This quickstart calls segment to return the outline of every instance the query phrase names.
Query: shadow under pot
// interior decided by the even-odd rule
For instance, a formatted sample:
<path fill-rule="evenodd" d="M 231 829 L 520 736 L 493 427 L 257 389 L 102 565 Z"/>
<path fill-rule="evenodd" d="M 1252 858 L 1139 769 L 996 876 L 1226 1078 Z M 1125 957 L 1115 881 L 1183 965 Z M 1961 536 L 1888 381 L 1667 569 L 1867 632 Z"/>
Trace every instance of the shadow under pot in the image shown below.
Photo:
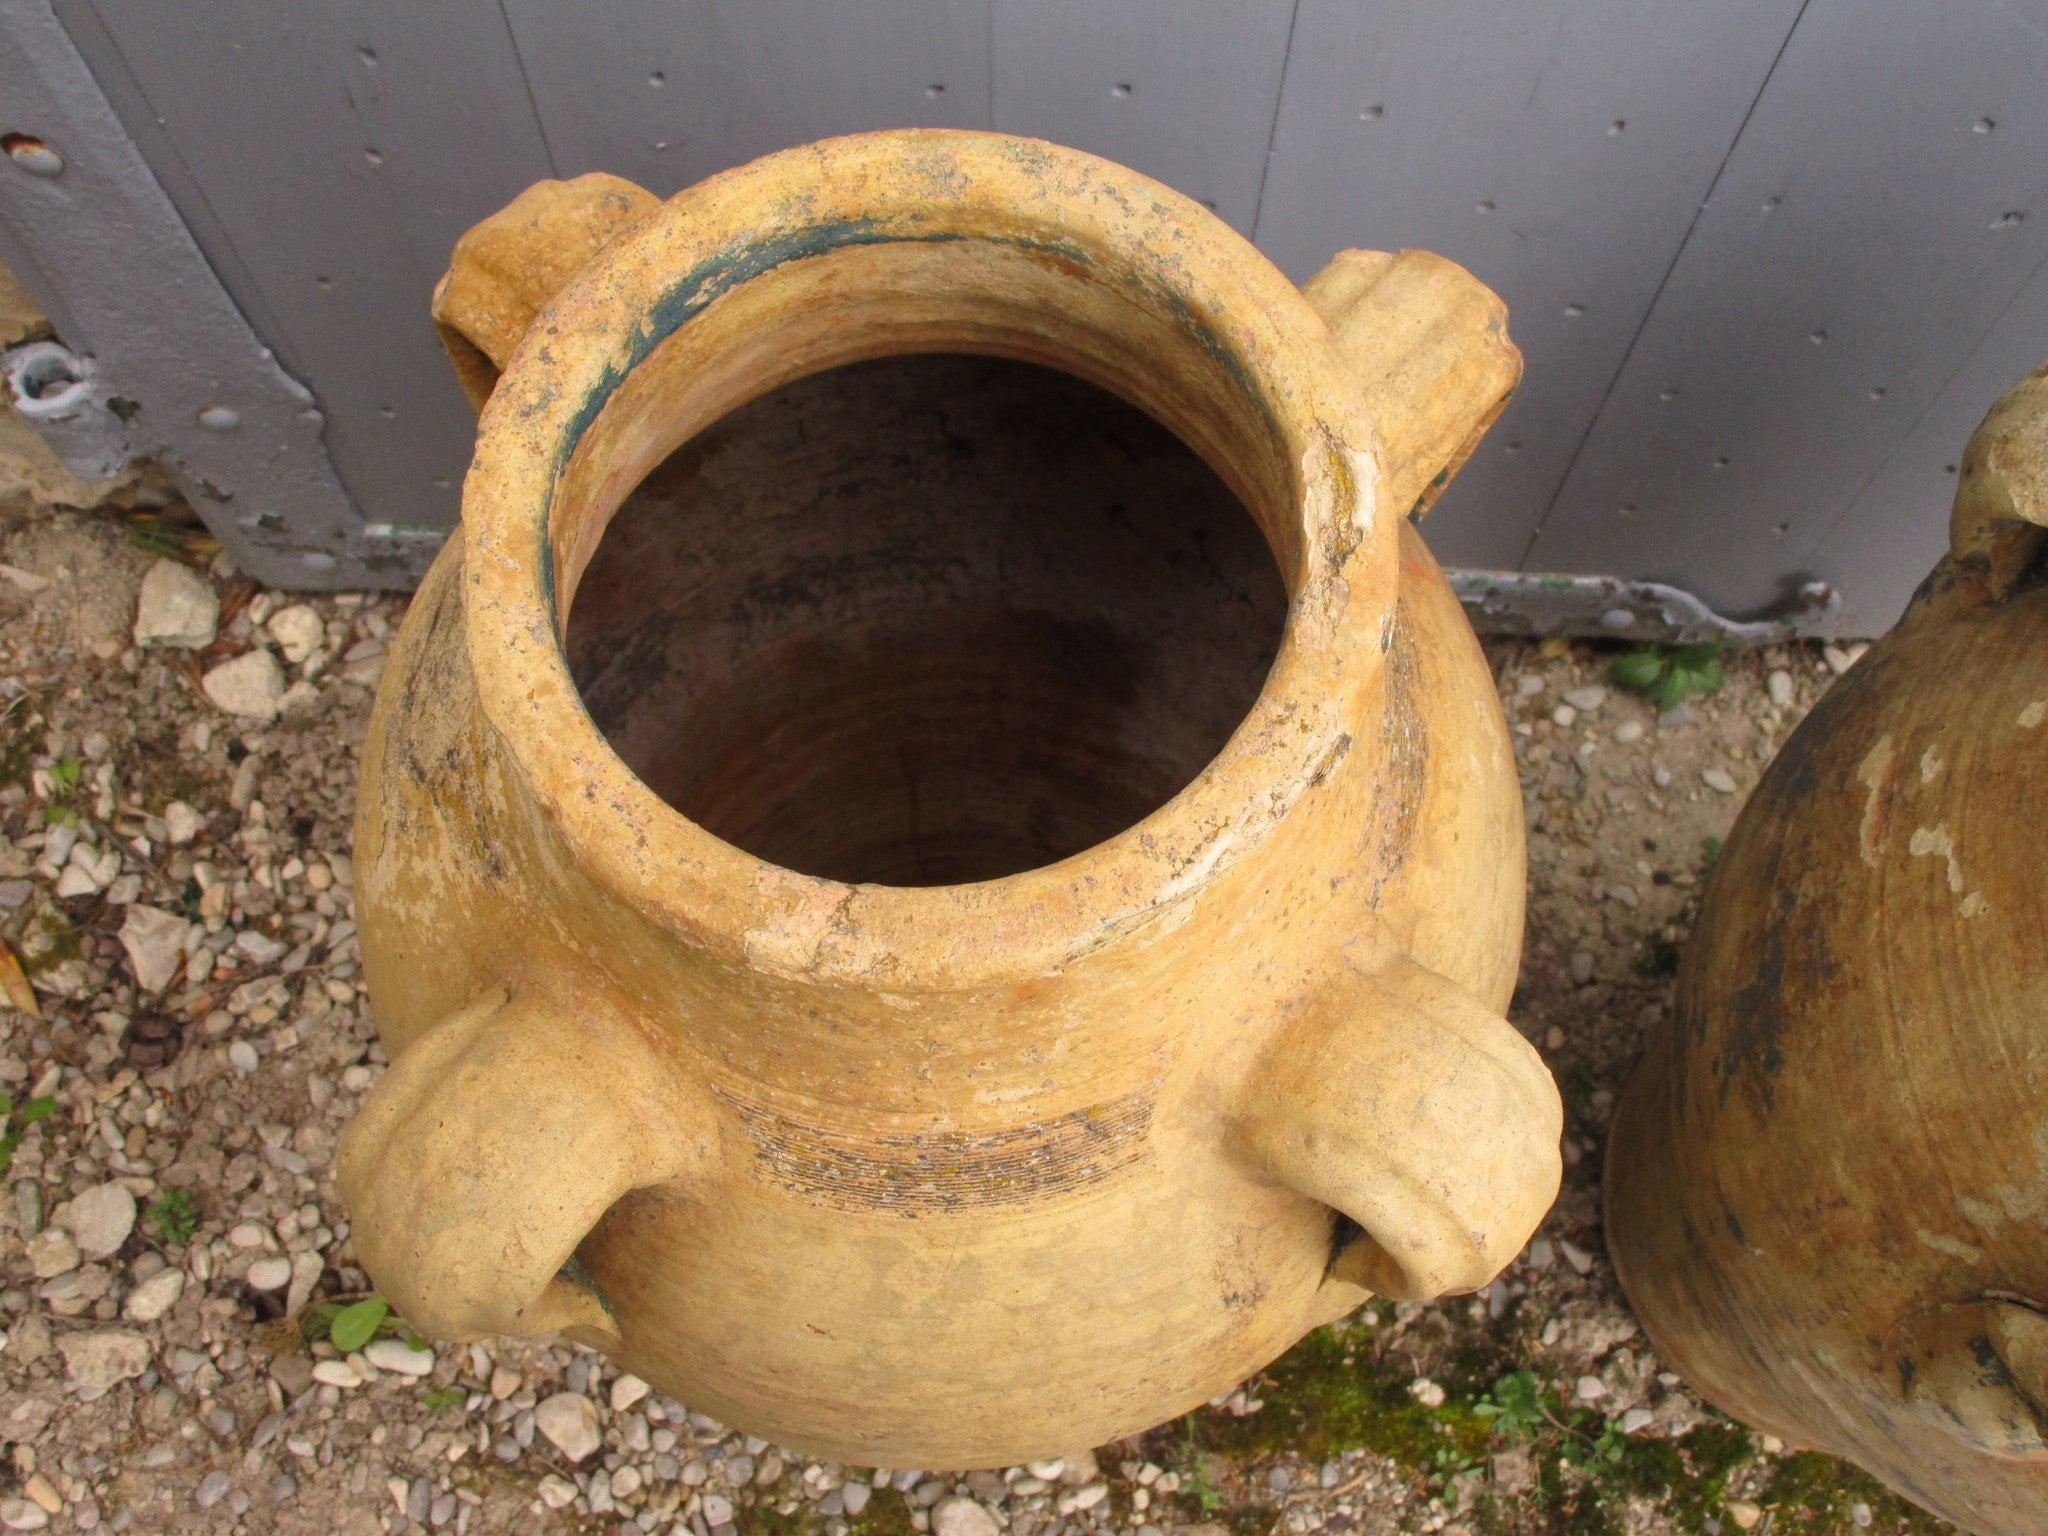
<path fill-rule="evenodd" d="M 1997 404 L 1964 454 L 1950 550 L 1905 615 L 1793 732 L 1740 815 L 1717 862 L 1680 969 L 1675 1017 L 1653 1040 L 1618 1107 L 1606 1171 L 1608 1241 L 1627 1295 L 1659 1352 L 1720 1407 L 1793 1443 L 1850 1458 L 1909 1498 L 1981 1536 L 2038 1536 L 2048 1529 L 2048 873 L 2038 830 L 2048 791 L 2048 488 L 2048 368 Z"/>
<path fill-rule="evenodd" d="M 1000 1466 L 1141 1430 L 1211 1398 L 1374 1291 L 1415 1298 L 1481 1287 L 1519 1250 L 1557 1190 L 1559 1102 L 1537 1055 L 1501 1017 L 1519 959 L 1524 850 L 1514 763 L 1483 655 L 1407 515 L 1424 509 L 1500 407 L 1520 371 L 1497 298 L 1437 257 L 1345 252 L 1303 293 L 1198 204 L 1088 155 L 994 135 L 915 130 L 842 139 L 766 158 L 661 202 L 611 177 L 539 185 L 462 239 L 434 311 L 481 420 L 460 530 L 427 577 L 392 648 L 365 755 L 356 859 L 364 968 L 390 1069 L 365 1101 L 341 1152 L 354 1247 L 375 1283 L 416 1329 L 441 1339 L 565 1330 L 695 1409 L 787 1445 L 861 1465 Z"/>

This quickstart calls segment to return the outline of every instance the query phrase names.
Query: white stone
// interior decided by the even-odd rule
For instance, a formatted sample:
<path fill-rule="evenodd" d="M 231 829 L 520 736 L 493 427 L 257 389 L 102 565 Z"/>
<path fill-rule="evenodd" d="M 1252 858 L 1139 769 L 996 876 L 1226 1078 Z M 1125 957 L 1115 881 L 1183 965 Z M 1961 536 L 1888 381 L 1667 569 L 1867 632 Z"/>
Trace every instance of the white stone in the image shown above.
<path fill-rule="evenodd" d="M 276 658 L 266 649 L 260 647 L 210 669 L 202 678 L 202 689 L 211 702 L 226 713 L 268 721 L 276 717 L 285 688 L 284 673 Z"/>
<path fill-rule="evenodd" d="M 382 1338 L 371 1343 L 362 1351 L 370 1364 L 380 1370 L 411 1377 L 423 1377 L 432 1373 L 435 1363 L 435 1355 L 431 1349 L 414 1349 L 401 1338 Z"/>
<path fill-rule="evenodd" d="M 148 1339 L 130 1330 L 112 1329 L 61 1336 L 57 1342 L 65 1360 L 69 1384 L 85 1395 L 96 1397 L 120 1382 L 142 1375 L 150 1367 L 151 1349 Z"/>
<path fill-rule="evenodd" d="M 129 904 L 118 937 L 127 953 L 138 987 L 147 993 L 158 993 L 173 980 L 184 958 L 184 944 L 189 925 L 184 916 L 141 904 Z"/>
<path fill-rule="evenodd" d="M 715 1527 L 732 1523 L 733 1519 L 733 1507 L 730 1500 L 722 1495 L 705 1493 L 702 1497 L 701 1509 L 703 1518 L 708 1526 Z"/>
<path fill-rule="evenodd" d="M 89 1188 L 70 1201 L 60 1205 L 51 1213 L 50 1224 L 69 1230 L 85 1257 L 95 1259 L 109 1258 L 118 1251 L 133 1230 L 137 1214 L 135 1196 L 120 1183 L 109 1182 Z"/>
<path fill-rule="evenodd" d="M 1437 1407 L 1442 1405 L 1445 1399 L 1445 1392 L 1442 1386 L 1429 1377 L 1419 1377 L 1410 1382 L 1409 1391 L 1419 1402 L 1428 1407 Z"/>
<path fill-rule="evenodd" d="M 1733 794 L 1737 792 L 1738 785 L 1733 777 L 1726 769 L 1716 766 L 1711 766 L 1701 770 L 1701 779 L 1709 787 L 1722 794 Z"/>
<path fill-rule="evenodd" d="M 931 1536 L 999 1536 L 999 1529 L 992 1515 L 977 1501 L 963 1497 L 952 1497 L 940 1501 L 933 1509 L 931 1515 Z M 1072 1496 L 1074 1508 L 1086 1507 L 1079 1504 L 1080 1493 Z"/>
<path fill-rule="evenodd" d="M 238 953 L 258 965 L 269 965 L 280 959 L 288 952 L 289 946 L 280 940 L 254 929 L 246 929 L 237 933 L 232 947 Z"/>
<path fill-rule="evenodd" d="M 582 1393 L 561 1392 L 541 1401 L 533 1410 L 536 1428 L 572 1462 L 580 1462 L 598 1450 L 601 1444 L 595 1405 Z"/>
<path fill-rule="evenodd" d="M 123 1308 L 123 1314 L 132 1321 L 148 1323 L 158 1320 L 174 1306 L 182 1295 L 186 1277 L 184 1271 L 176 1268 L 167 1268 L 137 1285 L 129 1294 Z"/>
<path fill-rule="evenodd" d="M 1590 1375 L 1582 1375 L 1576 1381 L 1574 1393 L 1579 1400 L 1591 1402 L 1606 1396 L 1607 1388 L 1599 1377 Z"/>
<path fill-rule="evenodd" d="M 1794 694 L 1794 685 L 1790 672 L 1782 668 L 1772 670 L 1767 677 L 1767 692 L 1772 703 L 1781 709 L 1792 704 Z"/>
<path fill-rule="evenodd" d="M 1575 706 L 1565 703 L 1557 706 L 1552 712 L 1550 717 L 1554 724 L 1562 728 L 1569 728 L 1577 721 L 1578 712 Z"/>
<path fill-rule="evenodd" d="M 857 1516 L 864 1510 L 872 1495 L 872 1488 L 868 1484 L 857 1481 L 850 1481 L 841 1487 L 840 1492 L 845 1512 L 848 1516 Z"/>
<path fill-rule="evenodd" d="M 1048 1483 L 1057 1481 L 1064 1470 L 1065 1464 L 1063 1458 L 1049 1458 L 1049 1459 L 1027 1463 L 1026 1470 L 1034 1477 Z"/>
<path fill-rule="evenodd" d="M 325 626 L 318 612 L 309 605 L 299 604 L 281 609 L 270 616 L 265 627 L 277 643 L 287 662 L 293 665 L 302 665 L 323 648 L 325 637 Z"/>
<path fill-rule="evenodd" d="M 1606 700 L 1609 690 L 1604 686 L 1595 684 L 1569 690 L 1564 695 L 1565 701 L 1581 712 L 1589 713 L 1600 708 Z"/>
<path fill-rule="evenodd" d="M 1546 685 L 1542 675 L 1525 673 L 1519 676 L 1516 684 L 1517 692 L 1523 697 L 1532 697 L 1543 692 Z"/>
<path fill-rule="evenodd" d="M 1590 1253 L 1569 1241 L 1560 1239 L 1557 1244 L 1567 1262 L 1577 1274 L 1584 1276 L 1590 1274 L 1594 1266 L 1594 1259 Z"/>
<path fill-rule="evenodd" d="M 70 1233 L 60 1227 L 48 1227 L 28 1240 L 26 1245 L 34 1275 L 40 1280 L 47 1280 L 76 1269 L 81 1262 L 81 1253 Z"/>
<path fill-rule="evenodd" d="M 1763 1512 L 1760 1506 L 1753 1502 L 1745 1500 L 1728 1500 L 1724 1506 L 1725 1511 L 1737 1526 L 1743 1530 L 1752 1530 L 1758 1525 Z"/>
<path fill-rule="evenodd" d="M 624 1373 L 612 1383 L 609 1395 L 610 1408 L 615 1412 L 624 1412 L 646 1397 L 650 1390 L 648 1384 L 636 1376 Z"/>
<path fill-rule="evenodd" d="M 159 559 L 142 579 L 132 635 L 137 645 L 158 644 L 196 650 L 211 644 L 217 633 L 219 602 L 213 586 L 202 574 L 175 560 Z"/>
<path fill-rule="evenodd" d="M 295 1316 L 307 1305 L 324 1271 L 324 1260 L 318 1251 L 309 1250 L 293 1255 L 291 1262 L 292 1272 L 286 1307 L 287 1315 Z"/>
<path fill-rule="evenodd" d="M 1640 721 L 1628 720 L 1617 725 L 1613 732 L 1613 739 L 1618 744 L 1629 745 L 1641 740 L 1645 734 L 1645 728 Z"/>
<path fill-rule="evenodd" d="M 289 1258 L 280 1255 L 261 1258 L 251 1263 L 246 1275 L 247 1282 L 251 1289 L 262 1292 L 270 1292 L 285 1288 L 289 1283 L 291 1276 L 291 1263 Z"/>
<path fill-rule="evenodd" d="M 48 1526 L 50 1515 L 29 1499 L 15 1497 L 0 1501 L 0 1525 L 12 1531 L 27 1531 L 42 1530 Z"/>
<path fill-rule="evenodd" d="M 182 801 L 172 801 L 165 807 L 164 818 L 168 831 L 169 842 L 181 846 L 192 843 L 205 828 L 205 817 L 193 807 Z"/>
<path fill-rule="evenodd" d="M 361 1379 L 353 1368 L 344 1360 L 321 1360 L 314 1364 L 311 1375 L 315 1381 L 344 1390 L 356 1388 L 362 1384 Z"/>
<path fill-rule="evenodd" d="M 1646 1407 L 1637 1406 L 1629 1409 L 1623 1416 L 1621 1423 L 1623 1433 L 1634 1435 L 1654 1422 L 1655 1414 Z"/>
<path fill-rule="evenodd" d="M 253 1073 L 259 1065 L 259 1058 L 253 1046 L 246 1040 L 237 1040 L 228 1048 L 228 1058 L 231 1065 L 244 1074 Z"/>
<path fill-rule="evenodd" d="M 540 1481 L 536 1490 L 543 1503 L 550 1509 L 561 1509 L 572 1503 L 578 1494 L 574 1484 L 554 1474 L 549 1474 Z"/>
<path fill-rule="evenodd" d="M 642 1474 L 630 1464 L 620 1466 L 609 1475 L 609 1490 L 615 1499 L 625 1499 L 638 1492 L 643 1484 Z"/>

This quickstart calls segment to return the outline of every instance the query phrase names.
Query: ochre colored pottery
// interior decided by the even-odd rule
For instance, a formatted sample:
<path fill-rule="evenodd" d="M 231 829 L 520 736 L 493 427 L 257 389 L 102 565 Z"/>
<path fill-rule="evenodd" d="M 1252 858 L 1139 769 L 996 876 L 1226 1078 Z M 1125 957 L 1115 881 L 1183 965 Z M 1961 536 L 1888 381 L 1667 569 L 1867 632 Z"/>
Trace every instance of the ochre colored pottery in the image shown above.
<path fill-rule="evenodd" d="M 912 130 L 836 140 L 768 157 L 659 202 L 609 177 L 541 185 L 462 239 L 434 312 L 482 416 L 459 531 L 422 585 L 390 655 L 365 754 L 355 861 L 364 966 L 389 1067 L 341 1152 L 355 1251 L 413 1326 L 441 1339 L 565 1330 L 696 1409 L 789 1445 L 864 1465 L 998 1466 L 1139 1430 L 1204 1402 L 1374 1291 L 1416 1298 L 1483 1286 L 1522 1246 L 1558 1188 L 1560 1105 L 1540 1058 L 1501 1016 L 1517 971 L 1524 870 L 1519 787 L 1487 664 L 1411 524 L 1503 404 L 1521 369 L 1495 296 L 1430 255 L 1345 252 L 1303 294 L 1204 208 L 1121 167 L 1050 145 L 994 135 Z M 888 495 L 837 467 L 853 410 L 888 390 L 911 402 L 901 453 L 920 467 Z M 1170 432 L 1197 454 L 1163 497 L 1150 470 Z M 1060 493 L 1011 518 L 1035 462 Z M 713 490 L 746 515 L 700 516 Z"/>
<path fill-rule="evenodd" d="M 1653 1042 L 1620 1104 L 1607 1161 L 1607 1235 L 1625 1290 L 1660 1353 L 1719 1406 L 1790 1441 L 1859 1462 L 1907 1497 L 1984 1536 L 2048 1533 L 2048 875 L 2037 829 L 2048 798 L 2048 509 L 2048 368 L 2031 375 L 1994 408 L 1964 454 L 1951 549 L 1897 627 L 1866 654 L 1792 734 L 1739 817 L 1713 872 L 1680 972 L 1675 1019 Z"/>

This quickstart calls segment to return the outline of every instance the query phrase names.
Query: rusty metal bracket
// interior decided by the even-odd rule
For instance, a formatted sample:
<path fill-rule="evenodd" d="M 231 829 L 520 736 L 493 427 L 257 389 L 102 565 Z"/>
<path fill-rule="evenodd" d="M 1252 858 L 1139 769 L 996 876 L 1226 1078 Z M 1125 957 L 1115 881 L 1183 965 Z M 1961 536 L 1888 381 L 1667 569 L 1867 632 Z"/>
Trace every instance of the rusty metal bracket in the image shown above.
<path fill-rule="evenodd" d="M 1666 584 L 1615 577 L 1451 569 L 1446 574 L 1476 631 L 1487 635 L 1571 636 L 1683 644 L 1717 640 L 1736 646 L 1765 645 L 1803 637 L 1832 636 L 1842 597 L 1828 582 L 1812 581 L 1800 585 L 1782 616 L 1748 622 L 1724 617 L 1690 592 Z"/>
<path fill-rule="evenodd" d="M 231 299 L 120 121 L 48 0 L 0 0 L 0 135 L 0 255 L 49 316 L 87 393 L 61 419 L 38 423 L 66 459 L 101 467 L 120 456 L 158 459 L 239 566 L 270 584 L 306 588 L 411 587 L 446 533 L 367 523 L 337 476 L 323 440 L 324 418 L 309 391 L 284 371 Z M 61 398 L 54 358 L 27 387 Z M 90 400 L 117 403 L 114 426 L 107 422 Z"/>

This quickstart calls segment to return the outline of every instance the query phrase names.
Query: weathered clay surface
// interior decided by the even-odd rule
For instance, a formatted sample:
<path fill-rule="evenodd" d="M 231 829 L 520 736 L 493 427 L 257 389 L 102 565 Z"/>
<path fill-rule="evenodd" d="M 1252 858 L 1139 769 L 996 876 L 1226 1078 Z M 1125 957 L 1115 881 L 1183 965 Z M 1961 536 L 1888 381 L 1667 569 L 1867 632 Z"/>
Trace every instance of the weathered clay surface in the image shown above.
<path fill-rule="evenodd" d="M 1626 1290 L 1660 1351 L 1721 1406 L 1790 1440 L 1856 1459 L 1908 1496 L 1972 1530 L 2006 1536 L 2048 1530 L 2048 888 L 2035 833 L 2048 793 L 2048 591 L 2041 565 L 2048 512 L 2048 370 L 2038 371 L 1996 406 L 1965 454 L 1951 553 L 1894 632 L 1877 644 L 1787 742 L 1727 839 L 1681 972 L 1675 1020 L 1654 1042 L 1619 1109 L 1608 1161 L 1608 1238 Z"/>
<path fill-rule="evenodd" d="M 391 655 L 366 751 L 356 860 L 364 966 L 393 1068 L 367 1101 L 341 1156 L 357 1254 L 408 1320 L 442 1337 L 568 1328 L 652 1383 L 761 1434 L 865 1464 L 994 1465 L 1140 1428 L 1199 1404 L 1372 1290 L 1413 1298 L 1483 1286 L 1518 1250 L 1558 1188 L 1559 1102 L 1539 1058 L 1502 1018 L 1518 951 L 1524 857 L 1513 761 L 1482 653 L 1405 517 L 1498 409 L 1520 370 L 1497 299 L 1435 257 L 1357 255 L 1306 299 L 1203 209 L 1116 166 L 1027 140 L 921 131 L 827 142 L 726 173 L 639 217 L 614 184 L 571 183 L 544 196 L 559 213 L 588 192 L 630 225 L 562 215 L 594 258 L 549 299 L 571 262 L 505 243 L 493 268 L 535 317 L 508 354 L 502 332 L 470 338 L 501 372 L 483 415 L 461 530 L 419 592 Z M 650 738 L 638 694 L 679 726 L 691 699 L 662 690 L 709 665 L 665 623 L 617 628 L 618 646 L 651 645 L 639 665 L 580 636 L 635 612 L 599 549 L 614 510 L 678 446 L 781 385 L 862 360 L 944 351 L 1054 365 L 1137 404 L 1198 451 L 1264 532 L 1289 603 L 1270 673 L 1208 761 L 1168 753 L 1134 825 L 1004 836 L 934 858 L 913 818 L 898 837 L 791 841 L 772 863 L 683 814 L 651 780 L 691 754 Z M 893 732 L 914 765 L 935 740 L 958 669 L 937 664 L 898 714 L 878 701 L 856 747 Z M 751 846 L 781 825 L 726 789 L 732 834 Z M 685 807 L 708 779 L 691 768 L 662 786 Z"/>

